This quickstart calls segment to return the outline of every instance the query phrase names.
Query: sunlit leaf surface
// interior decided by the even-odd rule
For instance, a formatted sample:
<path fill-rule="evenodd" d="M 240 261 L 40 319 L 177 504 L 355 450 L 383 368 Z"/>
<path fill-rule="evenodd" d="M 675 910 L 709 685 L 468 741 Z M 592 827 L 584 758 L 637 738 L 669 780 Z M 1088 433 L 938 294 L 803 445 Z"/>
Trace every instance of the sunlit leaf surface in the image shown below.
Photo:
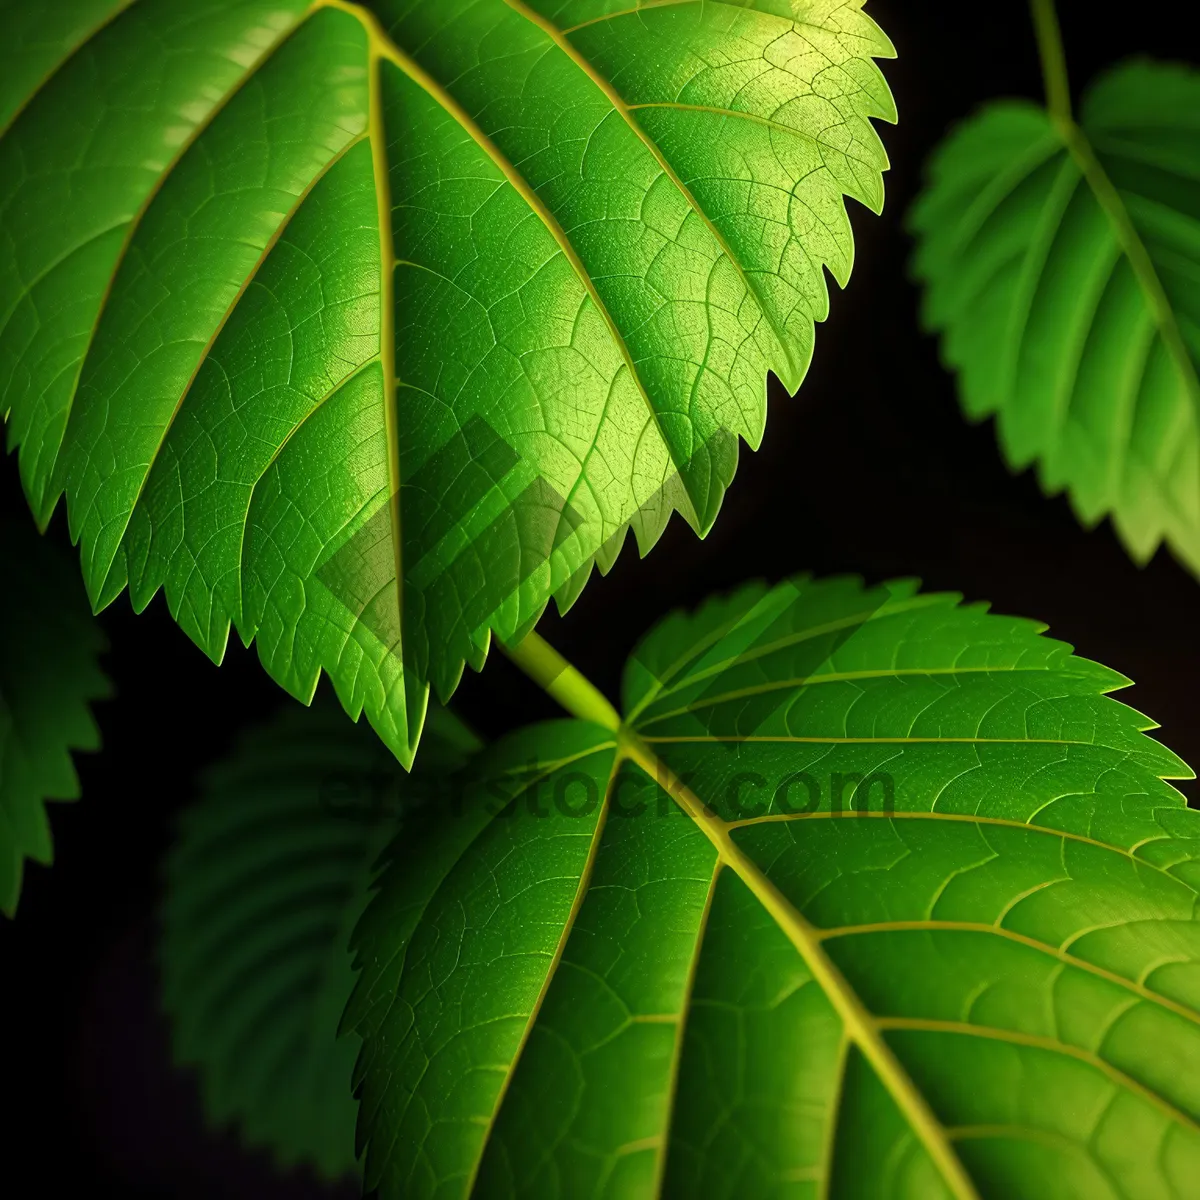
<path fill-rule="evenodd" d="M 1129 681 L 1041 634 L 1041 626 L 898 583 L 870 590 L 850 579 L 746 589 L 658 625 L 628 664 L 624 702 L 629 727 L 618 735 L 578 720 L 533 727 L 498 744 L 482 768 L 477 793 L 427 841 L 398 847 L 357 935 L 361 974 L 347 1020 L 365 1039 L 359 1066 L 367 1180 L 384 1197 L 898 1198 L 1194 1198 L 1200 1173 L 1200 819 L 1166 781 L 1191 772 L 1145 732 L 1153 723 L 1106 695 Z"/>
<path fill-rule="evenodd" d="M 0 19 L 0 398 L 31 505 L 44 522 L 63 492 L 92 601 L 104 605 L 127 587 L 138 610 L 161 588 L 178 623 L 217 660 L 233 626 L 285 688 L 307 700 L 324 669 L 352 715 L 364 711 L 396 755 L 411 762 L 431 683 L 447 698 L 468 662 L 481 666 L 493 632 L 508 640 L 532 626 L 552 596 L 571 604 L 596 564 L 607 570 L 630 529 L 648 550 L 675 509 L 705 533 L 734 474 L 739 438 L 756 447 L 764 432 L 767 371 L 795 390 L 811 358 L 814 322 L 827 316 L 826 271 L 844 285 L 853 259 L 844 195 L 879 210 L 886 157 L 869 118 L 894 119 L 892 99 L 874 60 L 893 50 L 857 0 L 670 0 L 633 6 L 606 0 L 138 0 L 2 1 Z"/>

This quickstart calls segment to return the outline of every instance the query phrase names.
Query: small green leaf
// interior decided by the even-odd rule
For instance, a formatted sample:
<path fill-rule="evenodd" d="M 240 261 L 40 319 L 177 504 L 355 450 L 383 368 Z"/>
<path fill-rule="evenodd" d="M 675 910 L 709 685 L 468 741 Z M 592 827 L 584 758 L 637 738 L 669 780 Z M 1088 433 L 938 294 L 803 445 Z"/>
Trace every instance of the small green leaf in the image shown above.
<path fill-rule="evenodd" d="M 362 1035 L 360 1136 L 367 1142 L 366 1182 L 386 1200 L 431 1197 L 826 1198 L 1176 1198 L 1194 1196 L 1200 1165 L 1200 822 L 1166 780 L 1192 774 L 1146 732 L 1153 724 L 1106 694 L 1129 681 L 1042 634 L 1043 627 L 902 582 L 867 590 L 855 579 L 751 587 L 660 623 L 633 655 L 625 681 L 626 726 L 616 735 L 580 720 L 533 727 L 497 745 L 478 763 L 476 791 L 428 840 L 398 846 L 356 936 L 361 974 L 346 1019 Z"/>
<path fill-rule="evenodd" d="M 175 1059 L 199 1070 L 206 1117 L 216 1127 L 235 1124 L 248 1145 L 267 1147 L 283 1166 L 306 1162 L 330 1179 L 356 1169 L 351 1074 L 360 1039 L 336 1034 L 353 982 L 348 937 L 365 904 L 371 864 L 406 812 L 460 768 L 477 743 L 446 710 L 433 709 L 419 771 L 408 776 L 368 729 L 353 726 L 335 706 L 321 701 L 312 710 L 290 705 L 274 722 L 247 736 L 234 755 L 207 778 L 201 799 L 183 815 L 178 840 L 167 860 L 161 948 L 164 1006 L 171 1019 Z"/>
<path fill-rule="evenodd" d="M 1078 518 L 1089 528 L 1108 514 L 1133 559 L 1144 563 L 1163 541 L 1194 573 L 1200 572 L 1200 190 L 1200 73 L 1185 67 L 1136 61 L 1099 78 L 1085 97 L 1079 124 L 1053 121 L 1041 108 L 1022 102 L 993 103 L 952 135 L 931 161 L 928 186 L 910 217 L 919 241 L 914 269 L 927 286 L 923 317 L 928 328 L 941 334 L 943 360 L 958 373 L 962 406 L 972 420 L 995 415 L 1001 448 L 1014 471 L 1037 461 L 1040 484 L 1050 495 L 1066 489 Z"/>
<path fill-rule="evenodd" d="M 857 0 L 674 0 L 636 5 L 589 0 L 370 0 L 148 0 L 0 5 L 1 62 L 0 191 L 0 399 L 32 509 L 45 522 L 63 492 L 93 603 L 109 604 L 126 586 L 138 611 L 162 588 L 173 616 L 218 661 L 233 627 L 285 689 L 307 701 L 325 670 L 352 716 L 363 711 L 401 761 L 412 762 L 431 682 L 444 701 L 467 663 L 482 667 L 492 634 L 516 640 L 555 598 L 565 609 L 597 566 L 610 568 L 631 528 L 646 551 L 676 509 L 705 533 L 734 474 L 739 438 L 756 448 L 764 432 L 767 372 L 798 388 L 828 306 L 825 271 L 845 285 L 854 255 L 844 196 L 879 210 L 886 157 L 870 119 L 896 116 L 876 60 L 894 51 Z"/>
<path fill-rule="evenodd" d="M 88 705 L 109 695 L 110 687 L 96 660 L 105 647 L 105 639 L 89 610 L 72 563 L 24 523 L 4 520 L 0 522 L 0 560 L 4 565 L 4 583 L 0 590 L 0 910 L 10 917 L 16 915 L 25 858 L 47 865 L 53 860 L 51 836 L 44 801 L 78 799 L 80 790 L 70 751 L 98 749 L 99 733 Z"/>

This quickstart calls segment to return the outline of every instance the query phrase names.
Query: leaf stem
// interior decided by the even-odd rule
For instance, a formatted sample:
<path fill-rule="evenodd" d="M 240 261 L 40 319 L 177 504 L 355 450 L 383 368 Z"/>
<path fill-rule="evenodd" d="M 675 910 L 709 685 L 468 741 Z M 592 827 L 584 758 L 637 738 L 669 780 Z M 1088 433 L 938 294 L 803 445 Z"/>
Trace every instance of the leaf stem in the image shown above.
<path fill-rule="evenodd" d="M 617 761 L 628 758 L 654 780 L 695 823 L 717 851 L 718 863 L 729 866 L 769 913 L 796 948 L 841 1019 L 847 1035 L 857 1045 L 903 1113 L 956 1200 L 979 1200 L 979 1195 L 936 1116 L 888 1044 L 876 1022 L 822 947 L 820 933 L 794 906 L 732 837 L 729 823 L 717 817 L 635 731 L 623 724 L 616 710 L 597 688 L 539 635 L 532 631 L 517 647 L 503 647 L 509 658 L 574 716 L 603 725 L 619 734 Z"/>
<path fill-rule="evenodd" d="M 1073 124 L 1067 68 L 1058 18 L 1053 0 L 1030 0 L 1032 16 L 1038 48 L 1048 111 L 1055 122 L 1060 127 Z"/>
<path fill-rule="evenodd" d="M 578 718 L 598 724 L 617 733 L 621 726 L 620 716 L 608 699 L 583 675 L 537 633 L 531 631 L 516 647 L 501 646 L 507 656 L 566 710 Z"/>

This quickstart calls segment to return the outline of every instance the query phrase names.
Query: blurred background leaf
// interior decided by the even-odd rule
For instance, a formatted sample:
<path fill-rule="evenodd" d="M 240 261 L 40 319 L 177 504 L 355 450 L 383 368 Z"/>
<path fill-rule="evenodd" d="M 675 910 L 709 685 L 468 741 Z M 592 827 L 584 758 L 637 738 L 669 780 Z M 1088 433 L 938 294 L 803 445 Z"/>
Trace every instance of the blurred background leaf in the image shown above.
<path fill-rule="evenodd" d="M 954 131 L 930 158 L 928 183 L 910 218 L 919 242 L 913 268 L 925 285 L 924 326 L 940 334 L 943 361 L 957 375 L 962 408 L 972 421 L 992 416 L 1006 462 L 1016 471 L 1036 462 L 1039 484 L 1050 496 L 1066 490 L 1080 523 L 1090 528 L 1108 515 L 1132 559 L 1144 565 L 1163 541 L 1195 575 L 1200 569 L 1200 73 L 1182 65 L 1137 60 L 1100 75 L 1084 93 L 1078 121 L 1022 100 L 992 102 Z"/>
<path fill-rule="evenodd" d="M 176 1062 L 198 1069 L 206 1117 L 214 1126 L 236 1125 L 246 1144 L 268 1148 L 282 1167 L 305 1163 L 329 1180 L 355 1171 L 354 1129 L 358 1102 L 351 1095 L 351 1075 L 360 1039 L 336 1034 L 353 982 L 348 938 L 365 905 L 374 859 L 417 806 L 449 799 L 448 782 L 478 745 L 466 727 L 442 708 L 430 711 L 420 768 L 409 776 L 367 726 L 352 724 L 332 698 L 321 695 L 311 709 L 290 703 L 274 720 L 247 734 L 227 761 L 208 772 L 199 801 L 181 815 L 177 841 L 167 857 L 161 940 L 162 1001 L 170 1019 Z"/>

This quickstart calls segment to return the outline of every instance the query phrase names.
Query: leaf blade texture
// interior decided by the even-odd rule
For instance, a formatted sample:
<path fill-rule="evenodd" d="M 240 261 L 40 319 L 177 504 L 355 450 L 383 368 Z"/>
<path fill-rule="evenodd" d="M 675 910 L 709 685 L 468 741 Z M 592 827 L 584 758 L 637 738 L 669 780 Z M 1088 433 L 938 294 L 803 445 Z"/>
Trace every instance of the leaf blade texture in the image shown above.
<path fill-rule="evenodd" d="M 290 705 L 270 722 L 247 734 L 228 759 L 208 774 L 197 801 L 184 812 L 164 865 L 164 893 L 160 914 L 161 1003 L 170 1020 L 173 1059 L 198 1074 L 206 1122 L 215 1128 L 235 1127 L 246 1146 L 266 1148 L 284 1169 L 306 1164 L 330 1181 L 357 1171 L 354 1126 L 357 1112 L 350 1081 L 360 1039 L 338 1036 L 339 1022 L 354 982 L 347 941 L 366 901 L 373 862 L 397 831 L 407 833 L 429 792 L 438 793 L 478 746 L 473 737 L 446 709 L 432 710 L 426 753 L 415 773 L 406 775 L 374 735 L 351 724 L 328 696 L 308 708 Z"/>
<path fill-rule="evenodd" d="M 346 1018 L 365 1038 L 359 1066 L 367 1184 L 387 1196 L 1035 1197 L 1070 1195 L 1187 1197 L 1200 1163 L 1200 1100 L 1189 1065 L 1200 1048 L 1198 819 L 1166 780 L 1191 773 L 1147 733 L 1153 723 L 1107 695 L 1129 681 L 1044 635 L 1042 626 L 902 582 L 867 589 L 858 579 L 803 580 L 749 588 L 661 622 L 630 658 L 624 699 L 627 733 L 569 720 L 519 732 L 481 759 L 478 802 L 441 826 L 436 849 L 399 851 L 356 935 L 361 975 Z"/>
<path fill-rule="evenodd" d="M 489 0 L 486 4 L 262 0 L 142 0 L 131 6 L 72 0 L 57 21 L 11 4 L 1 11 L 20 67 L 1 95 L 0 187 L 0 388 L 29 503 L 44 523 L 63 493 L 93 604 L 109 603 L 126 587 L 139 611 L 161 588 L 178 623 L 217 661 L 233 628 L 285 688 L 306 701 L 326 671 L 349 713 L 366 715 L 403 762 L 414 754 L 430 684 L 445 701 L 467 663 L 480 668 L 493 633 L 509 641 L 531 627 L 552 596 L 568 607 L 596 567 L 609 569 L 631 527 L 645 553 L 675 509 L 705 533 L 734 474 L 739 438 L 756 448 L 763 436 L 767 371 L 798 388 L 827 305 L 825 270 L 844 286 L 853 260 L 844 195 L 879 210 L 886 157 L 870 121 L 896 117 L 876 60 L 893 49 L 856 0 L 616 5 Z"/>
<path fill-rule="evenodd" d="M 26 859 L 48 866 L 53 862 L 52 840 L 45 802 L 78 800 L 80 787 L 71 752 L 97 750 L 101 739 L 90 705 L 110 695 L 110 684 L 97 662 L 107 643 L 89 609 L 70 561 L 22 522 L 0 521 L 0 545 L 5 567 L 5 585 L 0 590 L 0 912 L 15 917 Z"/>
<path fill-rule="evenodd" d="M 1084 96 L 1078 127 L 1056 128 L 1044 110 L 1023 102 L 993 103 L 951 135 L 931 160 L 928 185 L 909 218 L 918 241 L 913 270 L 926 287 L 922 320 L 941 336 L 942 359 L 958 376 L 961 403 L 970 420 L 994 415 L 1004 457 L 1014 471 L 1036 462 L 1039 481 L 1049 495 L 1066 490 L 1078 519 L 1089 528 L 1108 515 L 1134 561 L 1146 562 L 1163 542 L 1194 573 L 1200 572 L 1200 293 L 1195 278 L 1200 256 L 1194 194 L 1200 172 L 1195 131 L 1200 75 L 1183 66 L 1136 60 L 1099 77 Z"/>

